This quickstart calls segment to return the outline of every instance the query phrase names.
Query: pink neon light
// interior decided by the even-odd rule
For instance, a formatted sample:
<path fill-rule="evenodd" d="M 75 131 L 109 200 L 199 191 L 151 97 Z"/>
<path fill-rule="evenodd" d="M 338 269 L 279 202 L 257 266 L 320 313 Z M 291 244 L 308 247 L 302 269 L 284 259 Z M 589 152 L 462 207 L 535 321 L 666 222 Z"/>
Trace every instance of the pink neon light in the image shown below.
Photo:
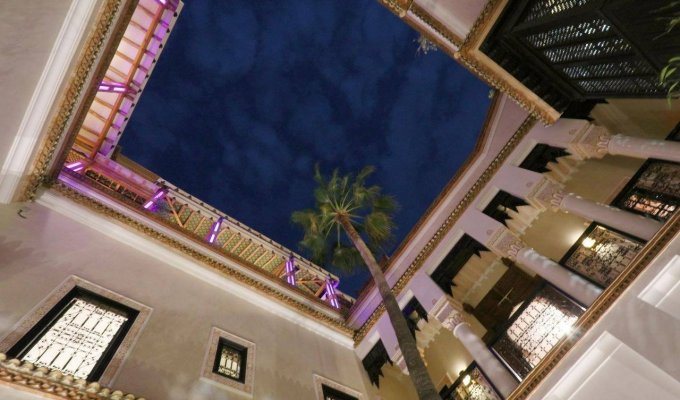
<path fill-rule="evenodd" d="M 144 209 L 150 210 L 155 204 L 160 199 L 167 194 L 167 189 L 163 188 L 157 191 L 151 199 L 146 202 L 143 206 Z"/>
<path fill-rule="evenodd" d="M 130 92 L 132 93 L 136 93 L 136 90 L 128 87 L 123 84 L 115 82 L 102 82 L 99 86 L 99 91 L 109 92 L 124 93 Z"/>
<path fill-rule="evenodd" d="M 66 168 L 71 170 L 74 172 L 78 172 L 84 169 L 85 165 L 83 161 L 77 161 L 66 165 Z"/>
<path fill-rule="evenodd" d="M 326 281 L 326 296 L 327 298 L 330 302 L 332 306 L 336 308 L 340 308 L 339 302 L 337 296 L 337 292 L 336 294 L 335 288 L 339 283 L 339 281 L 336 281 L 329 277 L 328 277 Z"/>
<path fill-rule="evenodd" d="M 211 228 L 211 232 L 207 241 L 211 244 L 215 242 L 217 235 L 218 232 L 220 228 L 224 218 L 223 217 L 219 217 L 213 224 Z"/>
<path fill-rule="evenodd" d="M 295 263 L 295 259 L 293 255 L 291 254 L 285 265 L 286 274 L 286 278 L 288 283 L 293 286 L 296 286 L 296 279 L 295 274 L 296 270 Z"/>

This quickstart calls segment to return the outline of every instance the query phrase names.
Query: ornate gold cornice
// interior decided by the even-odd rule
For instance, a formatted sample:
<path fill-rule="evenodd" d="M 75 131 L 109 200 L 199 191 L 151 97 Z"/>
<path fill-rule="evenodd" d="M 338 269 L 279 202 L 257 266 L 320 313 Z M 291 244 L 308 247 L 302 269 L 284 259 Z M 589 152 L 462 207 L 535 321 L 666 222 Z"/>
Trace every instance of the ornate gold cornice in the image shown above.
<path fill-rule="evenodd" d="M 533 116 L 548 125 L 553 124 L 559 118 L 560 114 L 543 100 L 478 49 L 480 45 L 507 4 L 509 0 L 489 0 L 476 20 L 455 56 L 467 69 L 493 87 L 506 94 Z"/>
<path fill-rule="evenodd" d="M 204 254 L 187 245 L 156 230 L 139 221 L 121 213 L 69 187 L 58 180 L 54 185 L 53 189 L 73 201 L 134 229 L 139 232 L 172 248 L 202 264 L 263 294 L 303 313 L 338 332 L 350 337 L 355 332 L 343 322 L 317 310 L 279 291 L 274 288 Z"/>
<path fill-rule="evenodd" d="M 403 18 L 409 10 L 409 9 L 414 2 L 414 0 L 379 0 L 379 2 L 400 18 Z"/>
<path fill-rule="evenodd" d="M 53 399 L 82 400 L 94 399 L 109 400 L 144 400 L 143 398 L 117 390 L 103 387 L 98 383 L 75 378 L 71 375 L 66 375 L 56 370 L 43 367 L 37 367 L 29 362 L 23 362 L 17 359 L 7 360 L 6 354 L 0 353 L 0 386 L 6 385 L 23 392 L 30 392 Z"/>
<path fill-rule="evenodd" d="M 95 94 L 94 90 L 84 91 L 88 85 L 94 88 L 95 84 L 92 76 L 100 58 L 103 50 L 111 41 L 106 39 L 111 35 L 112 29 L 120 14 L 129 20 L 138 0 L 131 0 L 121 13 L 121 4 L 126 0 L 105 0 L 100 10 L 95 23 L 84 45 L 73 73 L 62 95 L 55 115 L 51 121 L 38 153 L 33 163 L 26 183 L 19 198 L 20 201 L 33 200 L 39 186 L 49 181 L 51 175 L 50 168 L 58 149 L 63 147 L 64 140 L 70 126 L 80 126 L 85 117 L 84 113 L 79 113 L 78 108 L 90 98 L 90 103 Z M 121 30 L 113 35 L 121 35 L 125 32 Z M 81 120 L 80 124 L 73 120 L 77 117 Z M 109 58 L 113 57 L 113 52 L 109 52 Z"/>
<path fill-rule="evenodd" d="M 412 0 L 379 0 L 380 3 L 435 45 L 450 56 L 454 58 L 454 53 L 450 46 L 458 48 L 462 45 L 463 41 L 460 37 L 452 32 L 426 10 L 422 7 Z M 422 29 L 422 26 L 415 22 L 417 20 L 421 22 L 450 43 L 445 43 L 438 37 Z M 409 11 L 412 18 L 408 18 Z"/>
<path fill-rule="evenodd" d="M 536 119 L 530 116 L 524 121 L 490 164 L 467 192 L 463 198 L 429 240 L 393 287 L 392 290 L 396 297 L 400 294 L 423 264 L 462 215 L 485 186 L 491 179 L 522 139 L 536 123 Z M 385 309 L 383 304 L 381 303 L 362 326 L 357 331 L 354 338 L 355 346 L 359 344 L 381 316 Z"/>
<path fill-rule="evenodd" d="M 443 37 L 453 45 L 458 48 L 463 45 L 463 40 L 446 27 L 438 20 L 432 16 L 429 12 L 416 3 L 413 3 L 410 8 L 411 14 L 428 26 L 435 32 Z M 423 31 L 421 34 L 425 34 Z M 443 47 L 439 46 L 437 47 L 441 48 Z M 415 28 L 419 31 L 421 30 Z"/>

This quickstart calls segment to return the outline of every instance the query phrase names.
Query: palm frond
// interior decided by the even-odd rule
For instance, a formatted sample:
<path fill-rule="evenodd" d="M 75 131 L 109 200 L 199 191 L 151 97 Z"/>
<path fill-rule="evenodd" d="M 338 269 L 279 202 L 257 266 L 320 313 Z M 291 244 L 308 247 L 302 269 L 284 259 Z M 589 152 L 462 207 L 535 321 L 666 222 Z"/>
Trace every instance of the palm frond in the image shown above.
<path fill-rule="evenodd" d="M 358 252 L 348 244 L 349 240 L 339 232 L 343 230 L 339 221 L 341 217 L 349 221 L 364 239 L 371 250 L 382 252 L 383 246 L 393 239 L 392 233 L 394 226 L 392 215 L 398 208 L 396 201 L 390 196 L 382 194 L 382 188 L 376 185 L 367 185 L 366 181 L 375 171 L 374 166 L 366 166 L 356 174 L 341 174 L 337 168 L 329 175 L 324 175 L 318 163 L 314 167 L 314 179 L 317 185 L 314 191 L 315 208 L 293 212 L 290 220 L 303 229 L 304 237 L 300 244 L 315 262 L 328 263 L 346 270 L 363 264 Z"/>

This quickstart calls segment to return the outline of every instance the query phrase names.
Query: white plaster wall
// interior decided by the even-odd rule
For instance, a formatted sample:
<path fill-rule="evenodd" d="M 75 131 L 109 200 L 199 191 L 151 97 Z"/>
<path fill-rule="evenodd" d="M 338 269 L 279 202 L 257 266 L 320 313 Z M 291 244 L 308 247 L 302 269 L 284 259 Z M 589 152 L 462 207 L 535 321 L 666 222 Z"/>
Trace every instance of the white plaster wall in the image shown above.
<path fill-rule="evenodd" d="M 50 52 L 69 8 L 71 0 L 1 0 L 0 5 L 0 63 L 0 101 L 0 166 L 3 163 L 16 134 L 20 123 L 46 63 Z"/>
<path fill-rule="evenodd" d="M 68 276 L 76 275 L 153 308 L 152 316 L 112 386 L 151 399 L 240 399 L 245 397 L 198 380 L 211 327 L 216 326 L 256 343 L 256 361 L 253 399 L 314 399 L 312 374 L 317 373 L 366 394 L 368 385 L 364 371 L 353 351 L 240 298 L 137 251 L 39 204 L 31 204 L 27 219 L 20 218 L 15 210 L 22 205 L 0 206 L 0 338 L 8 333 L 14 325 Z"/>

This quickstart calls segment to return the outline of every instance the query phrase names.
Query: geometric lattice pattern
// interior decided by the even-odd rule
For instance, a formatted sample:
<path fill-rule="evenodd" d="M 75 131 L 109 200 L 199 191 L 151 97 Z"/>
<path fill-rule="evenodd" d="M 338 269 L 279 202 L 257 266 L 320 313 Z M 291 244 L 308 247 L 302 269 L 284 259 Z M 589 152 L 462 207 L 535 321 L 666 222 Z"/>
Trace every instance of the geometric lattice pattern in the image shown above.
<path fill-rule="evenodd" d="M 220 340 L 219 347 L 214 372 L 229 378 L 241 381 L 243 381 L 243 377 L 241 373 L 242 367 L 245 363 L 246 349 L 241 346 L 237 346 L 225 340 Z"/>
<path fill-rule="evenodd" d="M 584 311 L 572 301 L 551 286 L 546 285 L 529 303 L 496 342 L 492 346 L 493 350 L 501 357 L 518 377 L 523 379 L 570 330 L 573 324 Z"/>
<path fill-rule="evenodd" d="M 680 204 L 680 165 L 675 163 L 659 161 L 647 161 L 627 186 L 613 204 L 619 207 L 663 221 L 667 220 L 677 209 Z"/>
<path fill-rule="evenodd" d="M 73 375 L 77 378 L 86 379 L 97 363 L 122 326 L 129 318 L 98 306 L 82 299 L 77 298 L 71 301 L 64 314 L 47 330 L 36 344 L 32 346 L 22 359 L 44 367 L 56 369 L 64 373 Z"/>
<path fill-rule="evenodd" d="M 470 377 L 469 383 L 466 385 L 464 381 L 461 381 L 456 387 L 453 395 L 446 400 L 466 400 L 470 399 L 481 400 L 501 400 L 502 398 L 495 390 L 477 366 L 476 366 L 470 371 L 465 374 Z"/>
<path fill-rule="evenodd" d="M 643 246 L 638 242 L 601 226 L 596 226 L 588 235 L 588 248 L 582 243 L 578 243 L 578 245 L 564 263 L 564 265 L 585 276 L 602 287 L 606 287 L 613 282 L 630 263 Z"/>
<path fill-rule="evenodd" d="M 594 1 L 592 0 L 541 0 L 534 2 L 525 15 L 524 22 L 532 21 L 564 12 L 575 8 L 584 6 Z"/>

